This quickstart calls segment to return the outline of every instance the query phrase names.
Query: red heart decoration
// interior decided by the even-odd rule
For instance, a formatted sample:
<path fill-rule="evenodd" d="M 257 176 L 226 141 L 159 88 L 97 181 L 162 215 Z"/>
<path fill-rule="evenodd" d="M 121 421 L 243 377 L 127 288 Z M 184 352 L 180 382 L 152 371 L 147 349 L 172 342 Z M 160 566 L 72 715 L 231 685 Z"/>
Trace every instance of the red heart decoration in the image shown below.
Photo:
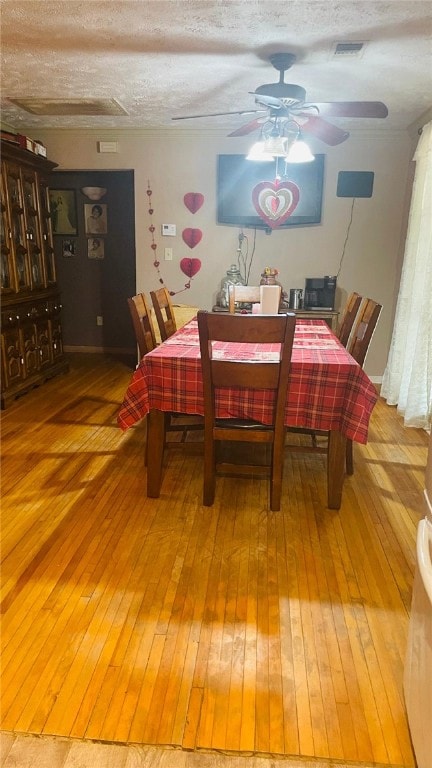
<path fill-rule="evenodd" d="M 252 197 L 253 203 L 259 215 L 266 223 L 272 229 L 277 227 L 284 223 L 297 207 L 300 195 L 299 187 L 295 183 L 290 181 L 282 182 L 274 182 L 263 181 L 256 185 L 252 191 Z"/>
<path fill-rule="evenodd" d="M 202 206 L 204 202 L 204 195 L 200 193 L 195 193 L 191 192 L 184 195 L 184 204 L 192 214 L 196 213 Z"/>
<path fill-rule="evenodd" d="M 194 258 L 183 258 L 180 262 L 180 269 L 187 277 L 192 278 L 198 273 L 201 267 L 201 260 Z"/>
<path fill-rule="evenodd" d="M 192 249 L 201 241 L 202 237 L 202 232 L 200 229 L 190 228 L 185 228 L 182 233 L 182 237 L 185 243 Z"/>

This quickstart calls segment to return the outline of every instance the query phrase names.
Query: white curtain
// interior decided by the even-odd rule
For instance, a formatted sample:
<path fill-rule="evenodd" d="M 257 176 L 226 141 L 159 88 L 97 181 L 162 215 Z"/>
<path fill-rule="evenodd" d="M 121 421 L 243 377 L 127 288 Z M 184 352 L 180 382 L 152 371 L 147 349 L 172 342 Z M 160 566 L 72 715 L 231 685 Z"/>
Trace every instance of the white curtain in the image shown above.
<path fill-rule="evenodd" d="M 432 418 L 432 121 L 423 128 L 414 157 L 416 165 L 403 267 L 392 340 L 386 369 L 384 374 L 381 394 L 389 404 L 398 406 L 398 410 L 404 417 L 404 425 L 430 429 Z"/>

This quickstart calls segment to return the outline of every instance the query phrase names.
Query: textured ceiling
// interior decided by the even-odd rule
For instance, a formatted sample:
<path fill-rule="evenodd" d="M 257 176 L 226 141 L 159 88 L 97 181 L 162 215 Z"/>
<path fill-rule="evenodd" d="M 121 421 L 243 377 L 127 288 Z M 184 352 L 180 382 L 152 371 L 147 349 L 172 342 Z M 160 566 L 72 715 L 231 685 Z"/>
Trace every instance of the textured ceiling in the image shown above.
<path fill-rule="evenodd" d="M 332 119 L 343 128 L 405 129 L 432 106 L 432 0 L 344 2 L 291 0 L 72 0 L 1 0 L 2 41 L 2 123 L 18 131 L 34 130 L 39 126 L 61 128 L 84 127 L 127 128 L 213 128 L 233 130 L 252 118 L 239 116 L 204 118 L 191 121 L 171 122 L 173 116 L 202 113 L 254 109 L 254 97 L 248 93 L 261 84 L 278 81 L 278 73 L 270 66 L 268 55 L 277 51 L 291 51 L 298 57 L 285 80 L 305 87 L 308 101 L 377 100 L 386 102 L 390 115 L 384 120 Z M 111 117 L 98 115 L 42 116 L 28 113 L 10 100 L 25 99 L 115 99 L 128 114 Z M 333 57 L 334 42 L 367 41 L 361 57 Z"/>

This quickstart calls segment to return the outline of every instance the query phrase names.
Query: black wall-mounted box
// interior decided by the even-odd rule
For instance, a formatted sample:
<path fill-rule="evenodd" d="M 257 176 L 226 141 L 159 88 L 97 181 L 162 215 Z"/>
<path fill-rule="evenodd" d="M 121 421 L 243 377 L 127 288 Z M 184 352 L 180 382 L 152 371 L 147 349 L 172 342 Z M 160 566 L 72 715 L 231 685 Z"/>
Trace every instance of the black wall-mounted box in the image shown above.
<path fill-rule="evenodd" d="M 338 175 L 337 192 L 337 197 L 353 197 L 368 198 L 372 197 L 374 178 L 374 172 L 346 171 L 340 171 Z"/>

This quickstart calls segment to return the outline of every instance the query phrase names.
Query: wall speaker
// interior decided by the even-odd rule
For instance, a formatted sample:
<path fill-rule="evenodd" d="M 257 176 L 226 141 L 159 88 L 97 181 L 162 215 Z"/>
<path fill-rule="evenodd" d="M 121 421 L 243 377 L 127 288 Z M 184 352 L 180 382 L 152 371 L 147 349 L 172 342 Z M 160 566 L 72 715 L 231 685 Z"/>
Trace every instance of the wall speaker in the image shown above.
<path fill-rule="evenodd" d="M 337 193 L 337 197 L 370 198 L 372 196 L 374 177 L 374 172 L 342 171 L 338 173 Z"/>

